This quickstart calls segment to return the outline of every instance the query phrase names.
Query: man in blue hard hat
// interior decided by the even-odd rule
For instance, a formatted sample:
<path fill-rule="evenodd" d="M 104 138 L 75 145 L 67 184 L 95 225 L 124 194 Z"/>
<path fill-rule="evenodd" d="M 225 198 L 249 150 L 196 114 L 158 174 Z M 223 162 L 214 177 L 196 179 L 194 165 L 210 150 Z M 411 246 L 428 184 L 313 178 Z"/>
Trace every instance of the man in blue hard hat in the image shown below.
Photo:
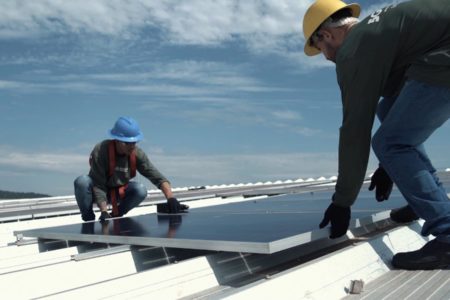
<path fill-rule="evenodd" d="M 414 0 L 389 5 L 374 12 L 364 19 L 359 21 L 360 6 L 356 3 L 347 4 L 339 0 L 316 0 L 306 12 L 303 21 L 305 41 L 304 53 L 311 56 L 321 53 L 329 60 L 336 64 L 337 79 L 340 87 L 343 107 L 343 117 L 339 140 L 339 173 L 332 202 L 326 210 L 320 228 L 331 224 L 331 238 L 336 238 L 345 234 L 349 226 L 351 206 L 356 199 L 365 177 L 371 144 L 383 170 L 375 173 L 371 187 L 381 187 L 385 191 L 377 195 L 378 200 L 385 200 L 389 195 L 392 179 L 408 202 L 410 212 L 402 215 L 414 219 L 416 214 L 426 221 L 421 231 L 424 236 L 431 234 L 436 237 L 419 250 L 394 254 L 392 263 L 395 267 L 407 269 L 436 269 L 450 267 L 450 201 L 422 144 L 450 118 L 450 6 L 448 0 Z M 382 123 L 372 138 L 371 133 L 376 113 Z"/>
<path fill-rule="evenodd" d="M 120 117 L 109 132 L 111 139 L 102 141 L 95 146 L 90 155 L 90 171 L 88 175 L 79 176 L 74 183 L 76 201 L 80 210 L 82 219 L 86 221 L 96 220 L 93 210 L 93 202 L 97 204 L 101 212 L 100 220 L 103 221 L 109 218 L 122 216 L 141 203 L 147 197 L 147 190 L 143 184 L 131 180 L 135 175 L 137 171 L 159 188 L 167 199 L 166 212 L 171 213 L 177 213 L 189 209 L 186 205 L 180 204 L 173 195 L 170 183 L 155 167 L 150 161 L 144 151 L 136 145 L 144 137 L 137 122 L 129 117 Z M 112 203 L 112 213 L 108 212 L 108 202 Z"/>

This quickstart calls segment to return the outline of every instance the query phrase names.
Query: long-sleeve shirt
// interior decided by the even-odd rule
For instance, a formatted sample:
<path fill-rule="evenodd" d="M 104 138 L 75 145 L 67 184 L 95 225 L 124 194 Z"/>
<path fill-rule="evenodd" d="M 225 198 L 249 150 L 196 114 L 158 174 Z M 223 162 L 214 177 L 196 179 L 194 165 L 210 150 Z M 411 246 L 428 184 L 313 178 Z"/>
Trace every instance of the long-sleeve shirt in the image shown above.
<path fill-rule="evenodd" d="M 381 96 L 397 96 L 406 79 L 418 80 L 429 84 L 450 87 L 450 0 L 414 0 L 388 6 L 375 12 L 351 28 L 336 56 L 336 69 L 338 82 L 340 87 L 343 106 L 343 117 L 339 142 L 339 170 L 334 201 L 337 205 L 346 207 L 352 205 L 358 194 L 365 176 L 370 152 L 371 134 L 377 105 Z"/>
<path fill-rule="evenodd" d="M 109 175 L 109 157 L 108 146 L 111 141 L 109 140 L 104 140 L 96 145 L 92 151 L 90 156 L 91 166 L 89 174 L 93 182 L 93 194 L 96 204 L 107 200 L 107 193 L 109 189 L 122 186 L 126 184 L 130 181 L 131 173 L 129 162 L 129 156 L 116 154 L 115 159 L 115 169 L 111 178 Z M 138 172 L 152 182 L 156 186 L 159 188 L 163 182 L 169 182 L 157 169 L 151 162 L 143 150 L 137 146 L 135 147 L 136 157 L 136 168 Z"/>

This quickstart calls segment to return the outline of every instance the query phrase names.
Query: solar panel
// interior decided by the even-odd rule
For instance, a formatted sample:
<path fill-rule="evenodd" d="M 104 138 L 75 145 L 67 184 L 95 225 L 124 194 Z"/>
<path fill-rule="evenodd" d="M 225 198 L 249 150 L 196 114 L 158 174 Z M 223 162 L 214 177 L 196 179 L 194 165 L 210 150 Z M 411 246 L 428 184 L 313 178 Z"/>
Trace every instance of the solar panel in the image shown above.
<path fill-rule="evenodd" d="M 270 254 L 316 240 L 326 238 L 329 234 L 327 229 L 319 230 L 318 225 L 322 218 L 324 211 L 329 204 L 332 193 L 331 187 L 326 191 L 311 191 L 301 194 L 293 194 L 270 197 L 263 199 L 192 209 L 189 213 L 176 215 L 156 214 L 151 214 L 113 219 L 104 225 L 97 221 L 70 225 L 14 232 L 18 236 L 79 241 L 166 247 L 193 249 Z M 359 219 L 352 224 L 359 226 L 389 217 L 388 213 L 373 215 L 406 204 L 399 192 L 395 190 L 389 200 L 381 203 L 376 202 L 372 192 L 361 192 L 358 200 L 352 208 L 352 219 Z"/>

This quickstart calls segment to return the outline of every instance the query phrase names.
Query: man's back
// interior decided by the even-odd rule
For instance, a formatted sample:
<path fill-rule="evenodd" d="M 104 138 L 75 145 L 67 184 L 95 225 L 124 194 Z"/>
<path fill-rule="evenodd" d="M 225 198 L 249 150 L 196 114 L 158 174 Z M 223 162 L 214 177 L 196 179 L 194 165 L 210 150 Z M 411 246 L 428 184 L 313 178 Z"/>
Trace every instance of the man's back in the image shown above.
<path fill-rule="evenodd" d="M 370 76 L 374 85 L 378 86 L 377 90 L 381 91 L 380 95 L 391 95 L 396 93 L 405 75 L 409 78 L 423 81 L 432 84 L 442 85 L 450 87 L 450 0 L 415 0 L 385 7 L 371 14 L 352 29 L 338 52 L 337 63 L 338 75 L 344 72 L 350 72 L 352 67 L 358 66 L 359 76 Z M 372 66 L 379 69 L 378 71 L 366 66 Z M 349 64 L 349 60 L 354 62 Z"/>
<path fill-rule="evenodd" d="M 343 206 L 352 204 L 360 189 L 367 167 L 372 128 L 378 102 L 381 96 L 396 96 L 407 78 L 419 80 L 434 85 L 441 85 L 450 88 L 450 55 L 446 55 L 450 50 L 450 0 L 415 0 L 386 7 L 373 13 L 352 28 L 337 52 L 336 61 L 337 78 L 342 92 L 343 110 L 343 120 L 340 133 L 339 164 L 339 176 L 336 188 L 335 201 Z"/>

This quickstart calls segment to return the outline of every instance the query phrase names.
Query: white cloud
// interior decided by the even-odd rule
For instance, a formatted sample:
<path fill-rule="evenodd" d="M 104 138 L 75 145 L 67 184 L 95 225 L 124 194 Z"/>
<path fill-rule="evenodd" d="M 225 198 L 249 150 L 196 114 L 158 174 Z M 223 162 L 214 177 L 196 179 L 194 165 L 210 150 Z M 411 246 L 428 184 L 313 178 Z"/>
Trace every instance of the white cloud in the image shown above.
<path fill-rule="evenodd" d="M 215 62 L 185 61 L 180 60 L 165 64 L 157 63 L 148 65 L 145 72 L 137 71 L 133 72 L 113 73 L 72 74 L 60 75 L 53 74 L 47 71 L 32 77 L 34 82 L 22 81 L 0 81 L 0 89 L 14 89 L 19 92 L 58 91 L 74 91 L 82 93 L 100 93 L 119 92 L 127 94 L 144 95 L 151 97 L 177 97 L 181 96 L 185 99 L 199 101 L 203 99 L 215 97 L 228 97 L 233 94 L 244 93 L 286 92 L 291 89 L 272 86 L 246 74 L 246 65 L 232 65 Z"/>
<path fill-rule="evenodd" d="M 290 120 L 282 120 L 285 121 L 292 121 L 290 122 L 285 122 L 283 123 L 279 121 L 275 121 L 269 122 L 265 125 L 267 125 L 280 128 L 286 131 L 292 132 L 299 135 L 306 137 L 321 136 L 321 137 L 330 138 L 335 138 L 335 137 L 328 134 L 319 129 L 316 129 L 308 127 L 301 126 L 295 123 L 292 123 L 293 119 L 288 119 Z"/>
<path fill-rule="evenodd" d="M 289 110 L 286 110 L 282 111 L 276 111 L 272 112 L 273 116 L 279 119 L 284 120 L 297 120 L 301 119 L 301 117 L 299 113 L 295 111 Z"/>
<path fill-rule="evenodd" d="M 323 176 L 329 176 L 336 175 L 337 165 L 336 154 L 332 153 L 267 153 L 265 154 L 233 154 L 221 155 L 157 156 L 152 156 L 155 164 L 169 179 L 172 179 L 175 185 L 197 185 L 229 183 L 241 183 L 271 180 L 296 179 L 300 177 Z"/>
<path fill-rule="evenodd" d="M 143 25 L 147 16 L 141 3 L 137 1 L 134 3 L 126 1 L 111 1 L 107 0 L 87 1 L 44 0 L 38 1 L 32 1 L 21 0 L 17 1 L 3 1 L 0 13 L 0 36 L 7 37 L 34 37 L 32 36 L 51 33 L 80 32 L 95 32 L 105 34 L 120 34 L 125 32 L 130 27 Z"/>
<path fill-rule="evenodd" d="M 282 153 L 207 154 L 173 155 L 166 154 L 163 149 L 157 146 L 150 146 L 145 150 L 156 167 L 176 186 L 180 186 L 243 183 L 273 180 L 293 179 L 323 176 L 327 177 L 336 175 L 337 169 L 337 152 L 293 153 Z M 73 194 L 73 180 L 80 175 L 88 172 L 88 151 L 84 154 L 60 151 L 56 153 L 22 151 L 21 149 L 14 149 L 8 146 L 0 145 L 0 169 L 9 171 L 0 173 L 0 179 L 3 178 L 5 188 L 10 190 L 31 191 L 39 191 L 57 195 Z M 140 178 L 147 186 L 154 188 L 147 180 Z M 370 171 L 375 164 L 371 163 Z M 60 174 L 55 177 L 50 174 Z"/>
<path fill-rule="evenodd" d="M 81 75 L 75 74 L 60 75 L 47 77 L 55 81 L 66 80 L 95 80 L 108 83 L 113 82 L 139 82 L 139 83 L 157 80 L 169 80 L 181 82 L 191 82 L 208 84 L 213 85 L 227 85 L 252 86 L 260 83 L 253 78 L 243 74 L 247 66 L 244 64 L 238 65 L 234 65 L 211 61 L 179 60 L 173 60 L 166 63 L 150 63 L 145 66 L 146 72 L 113 73 L 85 74 Z M 140 69 L 143 69 L 141 64 Z"/>
<path fill-rule="evenodd" d="M 299 65 L 299 71 L 333 66 L 324 59 L 306 57 L 303 52 L 302 17 L 313 0 L 220 0 L 212 1 L 198 0 L 182 1 L 162 0 L 158 1 L 144 0 L 127 1 L 123 0 L 68 1 L 58 0 L 42 0 L 40 1 L 7 1 L 0 11 L 0 38 L 40 38 L 48 36 L 57 36 L 62 39 L 75 33 L 76 39 L 67 39 L 76 42 L 74 51 L 62 54 L 50 54 L 45 57 L 25 57 L 29 54 L 1 59 L 2 64 L 23 64 L 29 62 L 40 64 L 46 62 L 53 63 L 91 66 L 101 64 L 104 59 L 114 60 L 118 55 L 126 55 L 133 46 L 144 47 L 148 53 L 164 45 L 215 47 L 227 47 L 230 41 L 241 44 L 254 54 L 261 55 L 273 54 Z M 170 75 L 168 70 L 163 74 Z"/>
<path fill-rule="evenodd" d="M 0 89 L 15 89 L 21 86 L 21 84 L 20 82 L 10 81 L 0 80 Z"/>
<path fill-rule="evenodd" d="M 81 171 L 86 169 L 88 162 L 87 157 L 82 155 L 71 153 L 46 153 L 26 152 L 12 149 L 7 146 L 0 146 L 0 165 L 3 168 L 7 167 L 17 168 L 22 170 L 39 171 L 45 172 L 46 171 L 66 173 L 71 173 L 75 171 Z"/>
<path fill-rule="evenodd" d="M 19 93 L 29 93 L 31 92 L 35 93 L 45 91 L 53 91 L 57 90 L 64 91 L 71 90 L 69 91 L 88 92 L 90 93 L 95 92 L 100 92 L 105 89 L 105 88 L 94 83 L 74 81 L 70 82 L 63 82 L 63 81 L 51 83 L 28 82 L 26 81 L 4 81 L 0 80 L 0 90 L 13 90 Z M 40 76 L 41 80 L 44 76 Z"/>
<path fill-rule="evenodd" d="M 72 53 L 70 61 L 76 61 L 92 64 L 98 63 L 93 56 L 86 53 L 79 57 L 75 54 L 97 47 L 102 51 L 95 51 L 113 57 L 116 51 L 126 51 L 129 45 L 155 39 L 151 44 L 157 47 L 162 43 L 181 45 L 224 46 L 229 40 L 244 44 L 253 53 L 264 54 L 273 53 L 298 63 L 301 70 L 320 67 L 329 67 L 333 65 L 324 59 L 306 57 L 303 53 L 302 17 L 313 0 L 248 0 L 244 1 L 232 0 L 196 0 L 184 1 L 162 0 L 158 1 L 146 0 L 127 1 L 123 0 L 82 0 L 76 1 L 54 0 L 33 1 L 20 0 L 16 1 L 3 1 L 0 13 L 0 38 L 39 38 L 43 36 L 75 34 L 79 36 L 98 34 L 110 37 L 106 39 L 91 37 L 82 50 Z M 379 8 L 397 1 L 374 4 L 363 10 L 362 17 Z M 34 61 L 32 57 L 18 57 L 4 63 L 10 63 L 30 60 Z M 55 60 L 62 59 L 57 57 L 51 57 L 47 59 Z M 155 29 L 160 38 L 154 37 Z"/>
<path fill-rule="evenodd" d="M 309 137 L 313 136 L 322 135 L 323 133 L 323 131 L 322 130 L 305 127 L 297 127 L 293 128 L 293 131 L 303 136 L 307 136 Z"/>
<path fill-rule="evenodd" d="M 60 35 L 71 34 L 100 34 L 118 39 L 139 40 L 146 31 L 156 29 L 162 41 L 169 44 L 215 46 L 234 40 L 244 43 L 254 51 L 286 53 L 302 51 L 299 46 L 302 42 L 302 16 L 312 1 L 298 0 L 218 0 L 212 1 L 198 0 L 182 1 L 162 0 L 158 1 L 146 0 L 127 1 L 123 0 L 84 0 L 75 1 L 53 0 L 23 1 L 3 1 L 0 13 L 0 38 L 34 38 L 56 34 Z"/>
<path fill-rule="evenodd" d="M 333 175 L 336 169 L 336 153 L 277 153 L 255 154 L 227 154 L 217 155 L 213 154 L 185 155 L 171 155 L 165 154 L 163 148 L 151 146 L 148 153 L 156 166 L 168 177 L 175 178 L 181 184 L 207 184 L 234 183 L 248 181 L 287 179 L 310 176 Z M 17 178 L 24 170 L 28 174 L 53 172 L 65 174 L 73 174 L 74 178 L 79 175 L 88 171 L 88 154 L 81 154 L 66 152 L 55 153 L 39 152 L 26 152 L 6 146 L 0 146 L 0 165 L 2 169 L 10 169 L 6 174 L 14 173 Z"/>
<path fill-rule="evenodd" d="M 191 99 L 199 101 L 208 102 L 208 105 L 200 106 L 195 106 L 191 108 L 184 107 L 179 110 L 170 103 L 157 101 L 151 102 L 146 102 L 141 105 L 141 110 L 156 111 L 161 115 L 171 116 L 176 113 L 177 118 L 187 119 L 185 120 L 190 123 L 211 124 L 228 124 L 234 127 L 245 126 L 257 126 L 259 130 L 275 129 L 278 132 L 288 132 L 305 137 L 309 137 L 336 138 L 336 136 L 328 134 L 320 129 L 303 126 L 304 122 L 302 116 L 299 112 L 291 110 L 279 110 L 273 111 L 272 106 L 260 105 L 249 99 L 243 99 L 235 101 L 237 99 L 220 98 Z"/>
<path fill-rule="evenodd" d="M 170 33 L 171 42 L 201 44 L 207 44 L 220 42 L 232 39 L 234 35 L 248 36 L 261 35 L 283 35 L 298 32 L 301 28 L 301 18 L 306 8 L 311 1 L 279 0 L 273 0 L 259 1 L 255 0 L 239 1 L 231 1 L 227 0 L 215 1 L 192 0 L 188 2 L 179 2 L 175 5 L 169 6 L 166 2 L 155 9 L 155 17 Z"/>
<path fill-rule="evenodd" d="M 219 42 L 229 39 L 236 34 L 250 34 L 263 33 L 273 35 L 282 35 L 298 31 L 301 27 L 300 20 L 305 10 L 312 1 L 286 0 L 270 0 L 260 1 L 256 0 L 238 1 L 222 0 L 210 1 L 198 0 L 182 1 L 162 0 L 158 1 L 144 0 L 134 1 L 112 0 L 87 0 L 81 1 L 50 0 L 30 1 L 23 0 L 19 1 L 3 1 L 0 13 L 0 36 L 6 37 L 19 36 L 32 36 L 36 34 L 59 33 L 66 31 L 75 32 L 91 32 L 112 35 L 117 35 L 131 32 L 135 29 L 150 25 L 160 27 L 167 32 L 169 37 L 172 42 L 203 44 Z"/>
<path fill-rule="evenodd" d="M 23 92 L 27 93 L 28 92 L 35 92 L 48 88 L 48 86 L 46 85 L 42 85 L 37 83 L 21 81 L 15 80 L 17 81 L 0 80 L 0 91 L 5 90 L 12 90 L 12 91 L 21 93 Z"/>

